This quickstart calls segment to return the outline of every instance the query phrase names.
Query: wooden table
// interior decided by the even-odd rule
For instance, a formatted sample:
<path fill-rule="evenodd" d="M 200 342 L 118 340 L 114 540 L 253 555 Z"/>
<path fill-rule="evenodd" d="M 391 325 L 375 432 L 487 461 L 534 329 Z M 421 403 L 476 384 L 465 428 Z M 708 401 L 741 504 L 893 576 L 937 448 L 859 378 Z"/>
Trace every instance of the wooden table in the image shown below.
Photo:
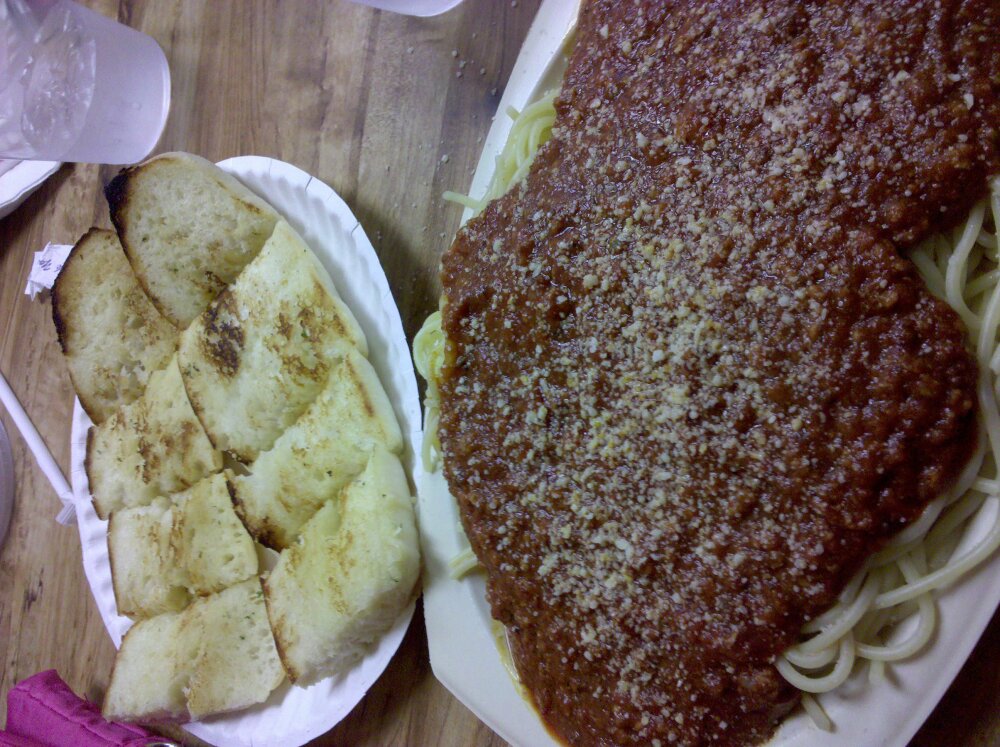
<path fill-rule="evenodd" d="M 441 201 L 444 189 L 465 189 L 513 63 L 538 5 L 536 0 L 469 0 L 456 10 L 434 19 L 407 18 L 338 1 L 265 2 L 177 0 L 142 3 L 90 0 L 92 7 L 153 36 L 165 50 L 172 71 L 173 109 L 157 151 L 188 150 L 215 161 L 244 154 L 269 155 L 292 163 L 330 184 L 355 211 L 379 253 L 410 339 L 438 300 L 437 258 L 457 228 L 460 210 Z M 74 690 L 99 701 L 108 682 L 114 652 L 83 576 L 77 530 L 54 522 L 59 503 L 4 413 L 14 450 L 17 496 L 12 525 L 0 557 L 0 695 L 36 671 L 55 667 Z M 109 167 L 78 165 L 64 167 L 13 214 L 0 222 L 0 367 L 64 470 L 68 470 L 72 390 L 58 348 L 47 299 L 30 301 L 23 291 L 33 252 L 48 242 L 72 243 L 91 225 L 110 226 L 101 187 L 115 172 Z M 433 677 L 429 666 L 423 620 L 419 611 L 398 654 L 369 694 L 340 725 L 314 743 L 325 745 L 503 745 Z M 1000 620 L 997 616 L 954 685 L 912 744 L 917 745 L 997 745 L 1000 739 Z M 6 716 L 6 701 L 0 703 L 0 723 Z"/>

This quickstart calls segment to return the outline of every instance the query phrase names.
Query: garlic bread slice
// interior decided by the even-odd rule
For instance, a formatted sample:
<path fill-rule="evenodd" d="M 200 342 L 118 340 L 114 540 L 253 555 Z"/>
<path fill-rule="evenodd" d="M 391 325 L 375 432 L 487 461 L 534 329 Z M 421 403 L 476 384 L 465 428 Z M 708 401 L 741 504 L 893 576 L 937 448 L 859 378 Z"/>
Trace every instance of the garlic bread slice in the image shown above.
<path fill-rule="evenodd" d="M 182 334 L 178 356 L 184 383 L 193 407 L 215 447 L 250 463 L 260 451 L 270 448 L 279 435 L 299 417 L 325 385 L 331 368 L 343 355 L 344 347 L 354 347 L 367 354 L 366 339 L 352 313 L 338 296 L 328 274 L 307 245 L 284 220 L 278 224 L 262 250 L 234 282 Z"/>
<path fill-rule="evenodd" d="M 241 709 L 264 701 L 284 677 L 268 622 L 259 581 L 256 577 L 197 601 L 181 612 L 167 613 L 138 622 L 128 631 L 117 654 L 102 710 L 106 719 L 129 721 L 186 721 Z"/>
<path fill-rule="evenodd" d="M 105 190 L 113 223 L 137 277 L 161 313 L 182 330 L 233 280 L 258 252 L 272 232 L 279 217 L 272 207 L 235 178 L 205 159 L 186 153 L 164 153 L 123 171 L 108 184 Z"/>
<path fill-rule="evenodd" d="M 403 450 L 402 436 L 393 408 L 371 364 L 357 350 L 348 350 L 331 370 L 326 386 L 301 417 L 278 438 L 271 449 L 261 453 L 249 468 L 249 474 L 231 477 L 231 491 L 237 512 L 251 533 L 261 543 L 278 550 L 289 547 L 301 527 L 323 504 L 363 471 L 375 446 L 380 445 L 397 454 Z"/>
<path fill-rule="evenodd" d="M 111 514 L 108 536 L 109 558 L 118 612 L 134 619 L 146 618 L 163 612 L 183 609 L 193 597 L 214 593 L 247 579 L 258 572 L 258 556 L 252 539 L 235 513 L 225 477 L 217 472 L 169 499 L 159 497 L 148 506 L 123 509 Z"/>
<path fill-rule="evenodd" d="M 369 647 L 390 628 L 411 599 L 419 575 L 420 561 L 413 506 L 407 481 L 399 460 L 387 450 L 376 447 L 363 474 L 323 506 L 303 527 L 299 540 L 281 553 L 277 565 L 263 583 L 269 618 L 284 668 L 293 683 L 343 672 L 364 656 Z"/>
<path fill-rule="evenodd" d="M 131 403 L 123 406 L 104 422 L 89 429 L 85 465 L 96 512 L 100 518 L 107 519 L 113 511 L 124 507 L 148 505 L 153 499 L 186 489 L 207 475 L 222 469 L 222 455 L 213 448 L 190 404 L 182 382 L 175 355 L 164 370 L 154 373 L 143 396 Z"/>
<path fill-rule="evenodd" d="M 179 332 L 155 307 L 138 281 L 114 232 L 92 228 L 73 247 L 52 289 L 52 313 L 59 340 L 75 390 L 85 411 L 96 424 L 102 422 L 121 406 L 137 399 L 145 389 L 152 373 L 165 367 L 176 350 Z"/>

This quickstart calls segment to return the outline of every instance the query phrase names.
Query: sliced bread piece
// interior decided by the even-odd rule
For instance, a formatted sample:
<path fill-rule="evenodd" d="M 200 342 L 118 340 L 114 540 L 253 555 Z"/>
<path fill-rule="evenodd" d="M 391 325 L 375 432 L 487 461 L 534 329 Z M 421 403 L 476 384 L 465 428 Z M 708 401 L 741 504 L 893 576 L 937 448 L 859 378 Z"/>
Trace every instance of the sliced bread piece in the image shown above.
<path fill-rule="evenodd" d="M 332 365 L 350 345 L 367 353 L 365 337 L 349 309 L 338 296 L 330 278 L 311 250 L 286 222 L 279 223 L 258 256 L 182 335 L 178 355 L 184 383 L 193 407 L 217 449 L 228 451 L 247 463 L 261 451 L 270 448 L 278 436 L 297 419 L 324 386 Z"/>
<path fill-rule="evenodd" d="M 205 159 L 187 153 L 166 153 L 123 171 L 108 184 L 105 191 L 113 222 L 136 275 L 159 310 L 179 328 L 186 327 L 224 287 L 233 281 L 245 265 L 255 256 L 270 235 L 279 217 L 272 207 L 236 179 Z"/>
<path fill-rule="evenodd" d="M 403 450 L 402 436 L 391 404 L 371 364 L 357 350 L 349 350 L 331 371 L 326 386 L 301 417 L 278 438 L 271 449 L 260 454 L 246 475 L 232 477 L 230 483 L 234 502 L 241 519 L 259 542 L 278 550 L 289 546 L 304 523 L 333 495 L 364 470 L 374 446 L 378 444 L 397 454 Z"/>
<path fill-rule="evenodd" d="M 192 604 L 197 616 L 196 624 L 185 631 L 184 651 L 193 658 L 187 690 L 187 708 L 191 718 L 197 720 L 209 715 L 237 710 L 262 702 L 284 679 L 284 674 L 269 625 L 260 580 L 256 577 Z"/>
<path fill-rule="evenodd" d="M 226 480 L 220 472 L 203 479 L 187 490 L 174 495 L 171 500 L 159 497 L 149 505 L 118 510 L 110 518 L 108 542 L 111 573 L 118 612 L 134 619 L 142 619 L 170 611 L 180 611 L 190 602 L 192 595 L 201 596 L 217 592 L 253 576 L 258 572 L 258 557 L 253 541 L 234 511 Z"/>
<path fill-rule="evenodd" d="M 220 470 L 222 466 L 221 454 L 213 448 L 188 400 L 175 355 L 164 370 L 154 373 L 144 394 L 134 402 L 123 406 L 104 422 L 89 430 L 85 464 L 95 509 L 101 519 L 106 519 L 115 510 L 130 506 L 148 505 L 153 499 L 186 489 L 207 475 Z"/>
<path fill-rule="evenodd" d="M 182 612 L 165 614 L 138 622 L 128 631 L 117 654 L 103 708 L 105 719 L 128 721 L 185 721 L 244 708 L 264 701 L 284 677 L 268 622 L 259 580 L 254 578 L 215 594 L 198 600 Z"/>
<path fill-rule="evenodd" d="M 412 597 L 420 566 L 413 507 L 406 478 L 398 459 L 385 449 L 376 447 L 364 472 L 335 498 L 327 502 L 303 527 L 299 541 L 281 553 L 278 563 L 264 583 L 268 614 L 285 670 L 293 683 L 344 672 L 365 654 L 369 646 L 390 628 Z"/>
<path fill-rule="evenodd" d="M 158 498 L 147 506 L 138 506 L 115 511 L 110 517 L 108 531 L 109 560 L 117 611 L 135 620 L 183 609 L 190 601 L 184 569 L 178 565 L 171 539 L 175 517 L 173 504 L 165 498 Z"/>
<path fill-rule="evenodd" d="M 103 421 L 122 405 L 133 401 L 141 395 L 152 373 L 163 368 L 176 350 L 179 332 L 154 306 L 138 281 L 114 232 L 93 227 L 78 241 L 69 255 L 52 289 L 52 316 L 74 388 L 84 409 L 96 424 Z"/>
<path fill-rule="evenodd" d="M 177 555 L 179 565 L 185 569 L 187 588 L 194 594 L 202 595 L 225 589 L 258 573 L 258 555 L 252 539 L 236 514 L 225 477 L 220 473 L 206 478 L 175 498 L 177 505 L 171 541 Z"/>
<path fill-rule="evenodd" d="M 129 629 L 116 656 L 102 709 L 105 718 L 109 720 L 154 722 L 184 720 L 187 714 L 185 691 L 188 679 L 186 656 L 180 649 L 188 622 L 181 613 L 166 613 L 138 623 Z"/>

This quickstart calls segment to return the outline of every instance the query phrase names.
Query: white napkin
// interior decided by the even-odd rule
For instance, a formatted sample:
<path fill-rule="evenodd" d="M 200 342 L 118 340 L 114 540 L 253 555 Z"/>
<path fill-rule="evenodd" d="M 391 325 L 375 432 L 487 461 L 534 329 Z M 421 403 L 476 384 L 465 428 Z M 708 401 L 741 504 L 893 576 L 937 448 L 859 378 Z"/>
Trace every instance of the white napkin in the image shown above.
<path fill-rule="evenodd" d="M 34 299 L 38 293 L 44 289 L 51 289 L 58 275 L 62 268 L 69 253 L 73 247 L 69 245 L 47 243 L 41 252 L 36 252 L 26 286 L 25 293 Z"/>

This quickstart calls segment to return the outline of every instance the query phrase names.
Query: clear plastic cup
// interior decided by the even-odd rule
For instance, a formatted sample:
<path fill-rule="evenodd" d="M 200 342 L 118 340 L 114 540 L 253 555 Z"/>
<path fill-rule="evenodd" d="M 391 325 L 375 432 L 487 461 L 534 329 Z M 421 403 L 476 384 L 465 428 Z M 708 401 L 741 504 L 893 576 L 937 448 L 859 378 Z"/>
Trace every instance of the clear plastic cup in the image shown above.
<path fill-rule="evenodd" d="M 122 164 L 138 163 L 153 150 L 166 122 L 170 98 L 170 75 L 165 56 L 156 42 L 150 37 L 68 0 L 0 0 L 0 158 Z"/>

